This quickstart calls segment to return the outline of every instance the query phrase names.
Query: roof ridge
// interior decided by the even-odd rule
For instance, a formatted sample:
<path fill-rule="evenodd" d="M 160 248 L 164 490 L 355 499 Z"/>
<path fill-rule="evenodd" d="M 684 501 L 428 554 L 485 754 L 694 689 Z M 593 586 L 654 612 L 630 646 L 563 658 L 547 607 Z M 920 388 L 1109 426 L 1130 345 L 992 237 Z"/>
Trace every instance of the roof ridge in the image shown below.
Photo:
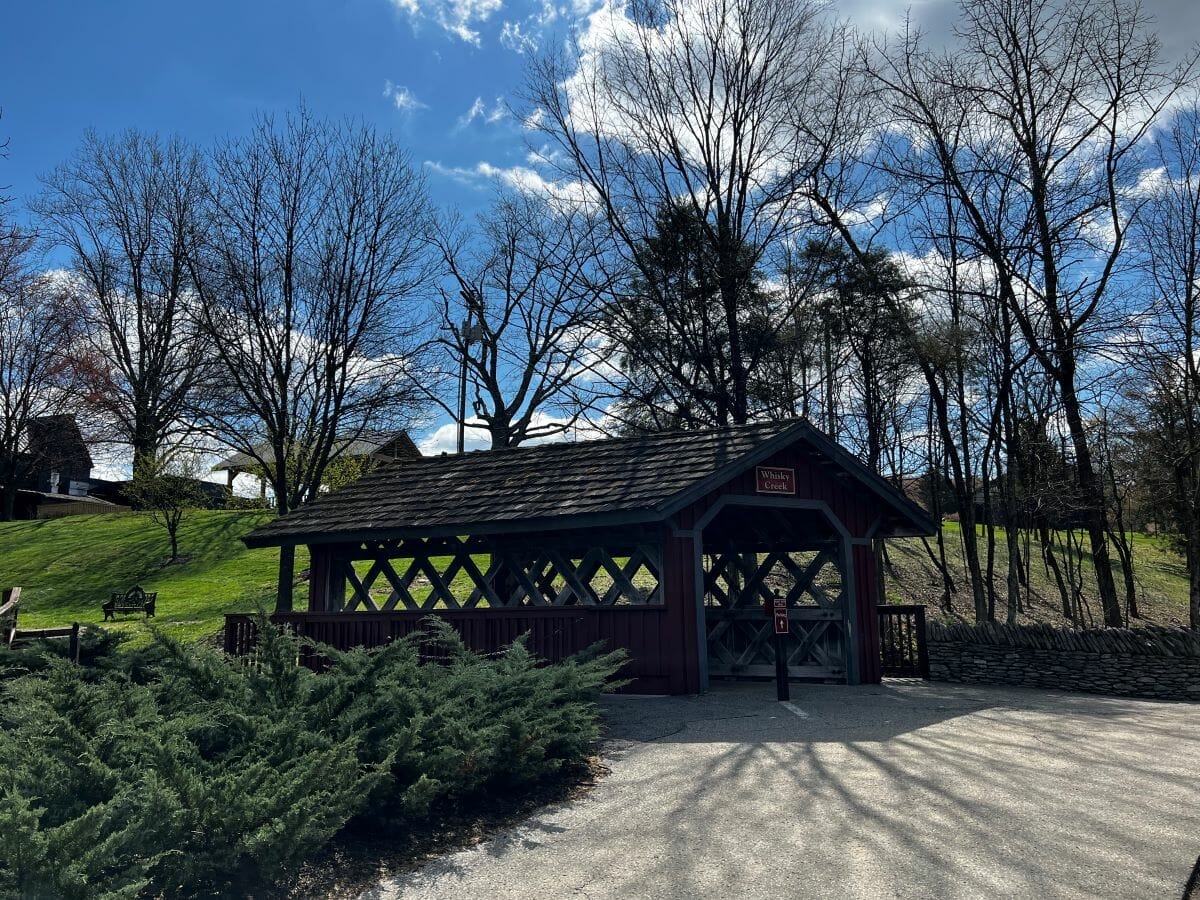
<path fill-rule="evenodd" d="M 479 448 L 462 454 L 445 452 L 423 457 L 426 461 L 446 458 L 457 458 L 474 454 L 503 454 L 544 450 L 576 448 L 599 444 L 608 445 L 677 437 L 694 437 L 722 432 L 734 434 L 758 428 L 777 427 L 781 430 L 807 420 L 802 417 L 795 417 L 790 419 L 768 420 L 723 426 L 713 426 L 695 429 L 672 429 L 617 436 L 606 436 L 594 437 L 583 440 L 565 440 L 498 448 Z"/>

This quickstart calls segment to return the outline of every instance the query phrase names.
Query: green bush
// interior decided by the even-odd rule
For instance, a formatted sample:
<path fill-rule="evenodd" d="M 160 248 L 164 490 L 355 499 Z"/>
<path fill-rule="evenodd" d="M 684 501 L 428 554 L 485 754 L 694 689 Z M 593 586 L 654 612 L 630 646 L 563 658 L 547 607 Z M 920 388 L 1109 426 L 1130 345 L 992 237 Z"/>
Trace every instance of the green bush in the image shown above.
<path fill-rule="evenodd" d="M 373 651 L 338 652 L 326 647 L 305 648 L 271 628 L 261 628 L 255 667 L 159 635 L 152 646 L 83 668 L 49 657 L 42 668 L 0 683 L 0 755 L 7 775 L 0 787 L 0 895 L 57 897 L 188 896 L 242 892 L 283 876 L 355 820 L 387 821 L 392 827 L 420 828 L 431 812 L 462 807 L 485 794 L 519 789 L 582 764 L 598 729 L 595 700 L 622 661 L 616 653 L 539 667 L 520 641 L 492 660 L 466 651 L 449 628 L 434 634 L 450 655 L 446 665 L 419 665 L 416 638 Z M 319 676 L 295 664 L 300 653 L 317 652 L 329 665 Z"/>
<path fill-rule="evenodd" d="M 70 648 L 69 640 L 61 638 L 41 639 L 6 649 L 0 649 L 0 679 L 7 679 L 45 670 L 56 659 L 67 659 Z M 115 652 L 119 646 L 129 639 L 129 633 L 85 626 L 80 632 L 79 660 L 83 666 L 111 666 L 115 664 Z"/>

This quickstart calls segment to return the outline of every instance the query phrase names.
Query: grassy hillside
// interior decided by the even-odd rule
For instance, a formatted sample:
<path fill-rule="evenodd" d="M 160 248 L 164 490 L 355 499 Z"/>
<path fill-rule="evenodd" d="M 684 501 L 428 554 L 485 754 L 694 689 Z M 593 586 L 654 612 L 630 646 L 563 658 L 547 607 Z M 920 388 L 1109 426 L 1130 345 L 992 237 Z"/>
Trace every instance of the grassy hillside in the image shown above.
<path fill-rule="evenodd" d="M 125 590 L 137 583 L 148 591 L 159 591 L 156 623 L 185 640 L 211 636 L 222 628 L 224 612 L 254 609 L 254 598 L 273 591 L 277 574 L 277 550 L 247 550 L 238 538 L 274 515 L 268 512 L 197 511 L 185 517 L 180 534 L 181 563 L 166 565 L 169 547 L 165 531 L 141 515 L 125 514 L 72 517 L 55 520 L 0 523 L 0 584 L 22 586 L 21 624 L 27 627 L 45 627 L 79 622 L 98 623 L 102 620 L 101 605 L 113 590 Z M 115 627 L 144 633 L 145 625 L 141 616 L 123 615 Z M 302 548 L 297 555 L 297 572 L 307 568 L 307 557 Z"/>
<path fill-rule="evenodd" d="M 253 610 L 255 598 L 270 598 L 275 590 L 277 550 L 247 550 L 239 538 L 274 514 L 262 511 L 238 512 L 194 512 L 183 521 L 180 545 L 185 561 L 167 566 L 168 544 L 165 532 L 143 516 L 130 514 L 65 518 L 51 521 L 0 523 L 0 586 L 23 586 L 21 621 L 27 628 L 102 621 L 100 606 L 113 590 L 124 590 L 136 583 L 159 593 L 157 623 L 171 633 L 188 640 L 214 636 L 222 628 L 224 612 Z M 947 523 L 945 534 L 950 565 L 960 587 L 950 614 L 939 611 L 941 580 L 919 539 L 896 540 L 888 545 L 892 568 L 887 587 L 889 601 L 925 603 L 936 618 L 972 617 L 971 600 L 967 590 L 957 523 Z M 1136 539 L 1135 562 L 1143 624 L 1184 624 L 1187 620 L 1187 577 L 1181 558 L 1158 539 L 1139 535 Z M 1034 550 L 1031 600 L 1019 619 L 1064 625 L 1054 585 Z M 1007 560 L 1001 534 L 997 543 L 996 578 L 998 618 L 1003 619 Z M 140 616 L 125 615 L 114 627 L 144 634 L 146 625 Z M 411 587 L 420 600 L 428 590 L 428 582 L 419 577 Z M 299 573 L 308 567 L 307 554 L 299 547 L 296 566 Z M 455 586 L 466 589 L 466 576 L 460 573 Z M 1098 625 L 1101 613 L 1092 600 L 1092 611 Z M 381 578 L 375 589 L 386 595 L 387 589 Z"/>
<path fill-rule="evenodd" d="M 892 571 L 887 581 L 888 600 L 892 602 L 924 603 L 935 616 L 952 619 L 962 617 L 973 620 L 972 600 L 966 578 L 958 523 L 948 522 L 943 525 L 948 563 L 959 590 L 953 599 L 954 611 L 948 614 L 938 610 L 941 599 L 941 578 L 919 538 L 889 542 Z M 1188 621 L 1188 590 L 1184 559 L 1161 538 L 1140 534 L 1134 536 L 1134 565 L 1141 619 L 1130 624 L 1185 625 Z M 1017 619 L 1022 622 L 1038 622 L 1061 626 L 1071 624 L 1061 616 L 1059 594 L 1053 578 L 1042 562 L 1037 544 L 1032 547 L 1030 574 L 1030 600 Z M 1007 592 L 1006 583 L 1008 559 L 1003 529 L 997 529 L 994 574 L 998 620 L 1004 621 Z M 1094 576 L 1090 575 L 1091 559 L 1086 557 L 1082 569 L 1094 625 L 1103 625 L 1102 612 L 1095 597 Z M 1124 584 L 1120 571 L 1114 570 L 1119 595 L 1124 598 Z M 985 543 L 980 529 L 981 563 L 986 566 Z M 931 538 L 929 544 L 936 554 L 936 542 Z M 1081 542 L 1086 554 L 1087 542 L 1085 537 Z"/>

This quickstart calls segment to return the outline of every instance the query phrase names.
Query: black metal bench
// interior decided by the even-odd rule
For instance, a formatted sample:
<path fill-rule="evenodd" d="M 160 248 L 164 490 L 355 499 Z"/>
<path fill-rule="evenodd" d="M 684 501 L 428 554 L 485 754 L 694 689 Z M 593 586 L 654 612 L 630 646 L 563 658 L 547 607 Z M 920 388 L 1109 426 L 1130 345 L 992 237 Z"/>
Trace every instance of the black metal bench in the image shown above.
<path fill-rule="evenodd" d="M 102 605 L 102 611 L 104 615 L 104 621 L 115 618 L 116 614 L 123 613 L 143 612 L 147 618 L 155 616 L 155 609 L 157 592 L 146 593 L 140 586 L 135 586 L 123 594 L 119 592 L 112 593 L 110 600 Z"/>

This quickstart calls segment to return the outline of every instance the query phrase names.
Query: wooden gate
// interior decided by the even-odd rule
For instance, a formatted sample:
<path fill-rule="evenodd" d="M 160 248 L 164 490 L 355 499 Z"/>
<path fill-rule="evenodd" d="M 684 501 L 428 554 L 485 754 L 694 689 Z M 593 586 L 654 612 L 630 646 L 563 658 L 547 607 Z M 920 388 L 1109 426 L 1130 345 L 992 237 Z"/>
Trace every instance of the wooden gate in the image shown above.
<path fill-rule="evenodd" d="M 711 553 L 704 571 L 705 609 L 709 674 L 713 677 L 744 677 L 775 676 L 774 627 L 765 607 L 778 597 L 786 598 L 790 633 L 785 642 L 790 677 L 847 680 L 848 672 L 847 594 L 838 543 L 830 543 L 811 552 L 791 553 L 780 551 L 758 554 L 728 549 Z"/>
<path fill-rule="evenodd" d="M 882 674 L 887 677 L 908 677 L 929 678 L 929 665 L 925 625 L 925 606 L 917 604 L 900 605 L 879 605 L 878 610 Z"/>

